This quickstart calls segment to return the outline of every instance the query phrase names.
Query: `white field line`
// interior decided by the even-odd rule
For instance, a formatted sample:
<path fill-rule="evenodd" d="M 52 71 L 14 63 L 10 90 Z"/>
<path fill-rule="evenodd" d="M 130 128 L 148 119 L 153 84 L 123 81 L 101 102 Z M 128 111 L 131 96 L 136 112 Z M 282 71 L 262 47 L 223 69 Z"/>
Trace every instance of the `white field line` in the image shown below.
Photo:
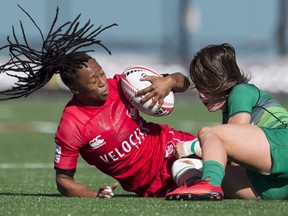
<path fill-rule="evenodd" d="M 56 123 L 48 122 L 44 122 L 38 121 L 40 122 L 35 122 L 17 123 L 0 123 L 0 133 L 3 132 L 34 132 L 47 133 L 51 134 L 55 133 L 57 129 L 57 125 Z"/>
<path fill-rule="evenodd" d="M 21 163 L 0 163 L 0 169 L 54 169 L 54 164 L 52 163 Z M 77 168 L 81 168 L 85 167 L 84 164 L 79 164 L 78 163 Z"/>
<path fill-rule="evenodd" d="M 53 168 L 54 165 L 51 163 L 24 163 L 20 164 L 16 163 L 1 163 L 0 165 L 0 169 L 42 169 Z"/>

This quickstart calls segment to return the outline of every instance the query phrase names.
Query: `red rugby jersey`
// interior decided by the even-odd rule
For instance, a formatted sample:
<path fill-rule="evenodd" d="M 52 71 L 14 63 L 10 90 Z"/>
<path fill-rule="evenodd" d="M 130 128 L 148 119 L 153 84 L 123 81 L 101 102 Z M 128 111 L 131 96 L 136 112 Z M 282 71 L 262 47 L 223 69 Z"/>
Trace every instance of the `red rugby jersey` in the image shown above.
<path fill-rule="evenodd" d="M 172 158 L 173 148 L 178 141 L 193 140 L 194 136 L 181 132 L 176 131 L 165 125 L 161 125 L 152 123 L 148 123 L 140 116 L 138 111 L 126 99 L 122 91 L 120 83 L 120 75 L 116 75 L 112 78 L 108 78 L 109 95 L 104 105 L 99 107 L 91 106 L 86 106 L 80 103 L 73 97 L 64 109 L 55 138 L 56 145 L 55 162 L 55 168 L 67 170 L 76 169 L 79 154 L 90 164 L 95 166 L 100 170 L 108 175 L 113 177 L 118 180 L 124 190 L 138 193 L 144 193 L 143 188 L 147 187 L 159 173 L 167 159 Z"/>

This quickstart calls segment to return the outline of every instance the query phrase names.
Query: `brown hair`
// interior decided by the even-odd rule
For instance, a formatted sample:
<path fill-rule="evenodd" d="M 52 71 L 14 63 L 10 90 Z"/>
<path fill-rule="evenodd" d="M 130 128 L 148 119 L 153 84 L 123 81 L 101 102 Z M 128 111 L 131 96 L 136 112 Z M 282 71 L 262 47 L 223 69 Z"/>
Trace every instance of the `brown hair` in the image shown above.
<path fill-rule="evenodd" d="M 190 68 L 190 75 L 191 79 L 194 83 L 197 90 L 201 92 L 206 93 L 213 95 L 218 94 L 226 94 L 230 91 L 232 87 L 239 83 L 246 83 L 250 81 L 250 76 L 243 73 L 239 68 L 236 61 L 236 55 L 235 50 L 232 45 L 225 43 L 220 45 L 210 45 L 205 47 L 196 53 L 191 63 Z"/>

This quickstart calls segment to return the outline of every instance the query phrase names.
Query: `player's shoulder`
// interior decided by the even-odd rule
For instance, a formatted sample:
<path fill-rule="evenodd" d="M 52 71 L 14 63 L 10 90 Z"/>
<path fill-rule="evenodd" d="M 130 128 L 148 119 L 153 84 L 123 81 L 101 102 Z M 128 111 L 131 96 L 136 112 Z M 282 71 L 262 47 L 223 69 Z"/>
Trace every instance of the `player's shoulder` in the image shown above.
<path fill-rule="evenodd" d="M 107 83 L 109 87 L 109 91 L 112 90 L 118 91 L 121 80 L 120 80 L 121 78 L 120 74 L 117 74 L 113 75 L 113 77 L 108 77 L 107 79 Z"/>
<path fill-rule="evenodd" d="M 252 94 L 257 93 L 257 94 L 259 93 L 259 89 L 254 85 L 249 83 L 241 83 L 236 85 L 232 88 L 231 93 L 232 94 Z"/>
<path fill-rule="evenodd" d="M 260 91 L 255 85 L 247 83 L 242 83 L 235 85 L 231 90 L 228 97 L 228 101 L 232 102 L 233 101 L 237 101 L 237 103 L 242 102 L 254 101 L 259 99 L 260 95 Z"/>
<path fill-rule="evenodd" d="M 254 90 L 258 88 L 253 84 L 247 83 L 240 83 L 236 85 L 232 88 L 235 89 L 239 90 L 238 89 L 242 90 L 245 89 L 243 90 L 248 89 L 254 89 Z"/>
<path fill-rule="evenodd" d="M 113 77 L 108 77 L 107 79 L 107 83 L 110 85 L 112 85 L 116 87 L 120 82 L 121 76 L 120 74 L 114 74 Z"/>
<path fill-rule="evenodd" d="M 61 119 L 59 125 L 68 125 L 71 127 L 77 123 L 78 122 L 83 120 L 80 119 L 86 118 L 88 110 L 85 109 L 85 106 L 82 105 L 76 100 L 75 95 L 67 104 L 64 109 L 62 113 Z"/>

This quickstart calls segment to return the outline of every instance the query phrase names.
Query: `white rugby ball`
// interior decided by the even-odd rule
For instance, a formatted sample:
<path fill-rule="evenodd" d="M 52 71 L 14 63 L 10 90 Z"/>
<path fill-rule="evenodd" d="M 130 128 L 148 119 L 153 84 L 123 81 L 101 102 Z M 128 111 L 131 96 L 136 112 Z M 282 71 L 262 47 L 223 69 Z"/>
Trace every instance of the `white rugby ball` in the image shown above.
<path fill-rule="evenodd" d="M 164 103 L 160 109 L 158 103 L 154 104 L 156 105 L 151 109 L 148 108 L 152 101 L 152 98 L 143 104 L 139 101 L 145 96 L 137 96 L 136 93 L 141 90 L 151 85 L 151 81 L 141 81 L 140 78 L 146 76 L 161 76 L 158 73 L 146 67 L 142 66 L 132 66 L 124 70 L 121 76 L 121 83 L 123 91 L 126 97 L 133 106 L 142 112 L 149 115 L 156 116 L 164 116 L 169 114 L 173 111 L 174 107 L 174 93 L 171 91 L 164 99 Z"/>

